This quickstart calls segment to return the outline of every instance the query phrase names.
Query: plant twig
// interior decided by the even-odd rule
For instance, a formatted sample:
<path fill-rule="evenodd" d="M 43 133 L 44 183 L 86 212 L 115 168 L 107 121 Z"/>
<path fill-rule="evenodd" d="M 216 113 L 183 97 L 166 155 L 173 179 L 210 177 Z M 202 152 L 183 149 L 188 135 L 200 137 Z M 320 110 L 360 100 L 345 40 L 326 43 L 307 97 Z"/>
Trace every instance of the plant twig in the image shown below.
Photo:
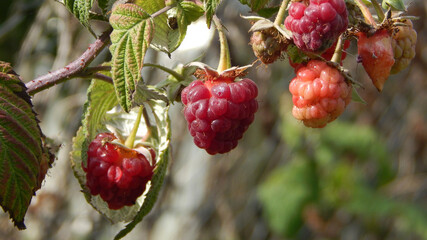
<path fill-rule="evenodd" d="M 363 0 L 355 0 L 356 3 L 360 10 L 361 10 L 362 14 L 367 22 L 374 27 L 376 27 L 376 22 L 372 16 L 372 15 L 369 10 L 369 8 L 361 1 Z"/>
<path fill-rule="evenodd" d="M 378 16 L 379 22 L 382 22 L 383 21 L 385 17 L 383 9 L 381 7 L 377 1 L 378 0 L 370 0 Z"/>
<path fill-rule="evenodd" d="M 275 19 L 274 24 L 278 25 L 279 27 L 282 23 L 283 24 L 284 19 L 286 12 L 286 10 L 289 0 L 283 0 L 277 15 Z"/>
<path fill-rule="evenodd" d="M 95 42 L 91 44 L 85 52 L 78 58 L 66 66 L 64 67 L 37 78 L 31 81 L 26 84 L 28 94 L 32 95 L 60 83 L 77 76 L 92 62 L 95 58 L 110 42 L 110 33 L 112 32 L 112 28 L 110 28 L 101 35 Z"/>
<path fill-rule="evenodd" d="M 150 63 L 145 63 L 144 62 L 143 67 L 154 67 L 159 69 L 163 71 L 168 73 L 174 77 L 179 81 L 183 81 L 185 80 L 183 76 L 177 72 L 173 70 L 158 64 Z"/>
<path fill-rule="evenodd" d="M 220 58 L 217 71 L 220 73 L 227 69 L 231 68 L 231 61 L 230 57 L 229 48 L 224 30 L 224 28 L 221 22 L 218 17 L 214 14 L 213 19 L 214 23 L 218 32 L 220 40 L 220 47 L 221 45 L 220 52 Z"/>

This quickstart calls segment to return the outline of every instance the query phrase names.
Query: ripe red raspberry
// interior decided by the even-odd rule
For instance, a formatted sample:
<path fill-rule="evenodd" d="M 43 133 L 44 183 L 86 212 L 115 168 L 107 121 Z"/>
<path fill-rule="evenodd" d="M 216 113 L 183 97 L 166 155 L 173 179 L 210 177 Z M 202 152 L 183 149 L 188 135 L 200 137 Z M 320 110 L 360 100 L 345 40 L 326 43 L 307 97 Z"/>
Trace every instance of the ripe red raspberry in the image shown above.
<path fill-rule="evenodd" d="M 387 30 L 380 30 L 376 32 L 371 36 L 368 36 L 366 33 L 362 32 L 357 33 L 358 39 L 358 54 L 362 60 L 362 64 L 365 70 L 368 74 L 378 91 L 382 91 L 384 83 L 388 78 L 390 74 L 391 69 L 395 61 L 393 56 L 392 41 L 391 37 Z"/>
<path fill-rule="evenodd" d="M 393 29 L 392 36 L 392 47 L 393 49 L 395 62 L 391 69 L 391 73 L 394 74 L 399 72 L 407 67 L 415 56 L 415 47 L 417 39 L 417 32 L 413 28 L 412 22 L 410 20 L 406 20 L 402 23 L 406 26 L 398 26 Z"/>
<path fill-rule="evenodd" d="M 136 200 L 145 190 L 147 182 L 152 179 L 153 171 L 155 166 L 154 162 L 155 156 L 154 151 L 145 149 L 129 149 L 117 144 L 111 142 L 117 138 L 111 133 L 99 133 L 96 137 L 89 145 L 87 153 L 87 166 L 83 166 L 83 169 L 86 173 L 86 185 L 89 189 L 92 195 L 100 195 L 103 200 L 107 202 L 110 209 L 119 209 L 125 206 L 129 206 L 134 205 Z"/>
<path fill-rule="evenodd" d="M 336 69 L 319 60 L 312 60 L 308 62 L 307 66 L 301 67 L 297 72 L 297 76 L 290 82 L 289 89 L 293 97 L 294 106 L 292 112 L 293 116 L 297 119 L 302 121 L 307 127 L 320 128 L 324 127 L 326 124 L 336 119 L 344 110 L 351 99 L 351 86 L 345 82 L 343 75 Z"/>
<path fill-rule="evenodd" d="M 348 22 L 346 6 L 344 0 L 311 0 L 308 6 L 301 2 L 292 2 L 289 8 L 289 15 L 285 20 L 285 27 L 293 33 L 293 41 L 297 47 L 304 51 L 313 52 L 322 52 L 331 46 L 337 39 L 339 35 L 345 31 L 348 25 Z"/>
<path fill-rule="evenodd" d="M 277 60 L 276 59 L 280 57 L 282 53 L 286 48 L 288 44 L 288 42 L 282 38 L 279 32 L 273 27 L 259 31 L 256 31 L 252 34 L 250 43 L 252 46 L 254 53 L 258 59 L 265 64 L 270 64 Z"/>
<path fill-rule="evenodd" d="M 193 82 L 182 91 L 181 98 L 184 105 L 184 114 L 187 121 L 190 133 L 194 138 L 194 143 L 199 147 L 206 150 L 209 154 L 224 153 L 228 152 L 236 147 L 238 140 L 242 138 L 243 134 L 254 120 L 254 115 L 258 108 L 258 104 L 255 99 L 258 93 L 256 84 L 251 80 L 247 78 L 234 83 L 234 78 L 220 77 L 215 78 L 209 78 L 205 81 L 197 80 Z"/>

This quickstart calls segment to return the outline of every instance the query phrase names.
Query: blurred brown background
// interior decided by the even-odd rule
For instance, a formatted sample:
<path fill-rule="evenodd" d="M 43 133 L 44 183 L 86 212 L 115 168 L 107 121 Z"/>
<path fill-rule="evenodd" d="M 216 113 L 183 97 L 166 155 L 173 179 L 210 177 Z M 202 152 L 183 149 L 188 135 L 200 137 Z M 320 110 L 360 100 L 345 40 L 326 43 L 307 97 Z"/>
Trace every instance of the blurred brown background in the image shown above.
<path fill-rule="evenodd" d="M 376 91 L 360 64 L 356 62 L 357 52 L 353 41 L 344 64 L 356 79 L 364 84 L 365 89 L 359 89 L 359 94 L 367 101 L 366 105 L 352 102 L 340 118 L 323 129 L 308 129 L 294 119 L 291 113 L 292 101 L 287 87 L 294 74 L 286 59 L 267 66 L 256 65 L 248 74 L 259 86 L 259 98 L 260 108 L 255 121 L 235 150 L 220 156 L 211 156 L 194 146 L 191 137 L 187 132 L 180 104 L 174 104 L 170 111 L 173 129 L 173 157 L 161 195 L 154 209 L 125 239 L 153 239 L 158 240 L 181 239 L 243 239 L 367 239 L 427 239 L 427 93 L 427 2 L 420 0 L 409 1 L 408 14 L 420 17 L 413 24 L 418 33 L 417 54 L 409 68 L 389 78 L 381 94 Z M 69 160 L 72 139 L 79 125 L 89 80 L 75 79 L 36 95 L 33 100 L 45 135 L 61 145 L 54 166 L 49 172 L 42 188 L 33 199 L 25 220 L 28 229 L 24 231 L 16 230 L 4 212 L 0 210 L 0 239 L 112 239 L 124 224 L 112 225 L 87 204 L 72 173 Z M 11 62 L 19 74 L 27 81 L 65 65 L 83 52 L 94 39 L 59 2 L 36 0 L 3 0 L 0 9 L 0 60 Z M 250 24 L 238 15 L 251 15 L 249 8 L 234 0 L 224 0 L 217 12 L 227 28 L 233 65 L 246 65 L 256 60 L 248 43 Z M 170 59 L 164 54 L 150 51 L 146 61 L 157 62 L 172 68 L 179 62 L 186 63 L 202 55 L 205 62 L 216 68 L 219 50 L 218 36 L 208 32 L 202 34 L 193 28 L 189 30 L 186 44 L 193 47 L 179 49 Z M 157 82 L 168 76 L 164 73 L 148 68 L 143 76 L 151 82 Z M 105 50 L 94 65 L 110 56 Z M 103 26 L 94 22 L 98 34 Z M 272 1 L 271 6 L 279 5 L 279 1 Z M 196 26 L 205 26 L 203 22 Z"/>

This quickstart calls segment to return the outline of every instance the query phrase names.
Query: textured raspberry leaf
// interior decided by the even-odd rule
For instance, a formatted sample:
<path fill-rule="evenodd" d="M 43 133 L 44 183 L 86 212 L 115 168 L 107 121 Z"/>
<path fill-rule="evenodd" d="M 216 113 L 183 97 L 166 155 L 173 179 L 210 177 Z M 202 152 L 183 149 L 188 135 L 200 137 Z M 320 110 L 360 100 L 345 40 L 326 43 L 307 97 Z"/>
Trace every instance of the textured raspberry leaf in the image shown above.
<path fill-rule="evenodd" d="M 192 2 L 186 1 L 179 1 L 176 7 L 154 18 L 155 31 L 151 45 L 155 49 L 169 54 L 176 50 L 182 42 L 186 34 L 187 26 L 202 16 L 204 12 L 202 7 L 199 6 Z M 165 7 L 165 1 L 154 1 L 138 0 L 134 2 L 148 13 L 152 14 Z M 177 22 L 177 28 L 172 28 L 168 23 L 169 19 L 175 19 Z"/>
<path fill-rule="evenodd" d="M 258 190 L 258 194 L 261 203 L 265 210 L 266 217 L 273 231 L 278 233 L 285 237 L 293 237 L 302 225 L 302 211 L 307 204 L 315 198 L 316 190 L 316 175 L 313 163 L 305 158 L 297 158 L 287 165 L 272 172 L 268 178 L 263 182 Z"/>
<path fill-rule="evenodd" d="M 99 195 L 95 196 L 90 195 L 88 190 L 85 185 L 86 180 L 84 171 L 81 166 L 82 162 L 87 160 L 87 149 L 89 144 L 95 137 L 98 133 L 108 131 L 113 132 L 118 136 L 125 138 L 128 136 L 134 124 L 137 114 L 135 110 L 125 114 L 118 104 L 113 85 L 99 80 L 94 80 L 88 90 L 88 99 L 84 107 L 82 126 L 73 141 L 73 150 L 71 154 L 71 160 L 74 173 L 81 185 L 86 199 L 94 208 L 113 222 L 127 222 L 138 219 L 143 219 L 139 212 L 144 208 L 147 213 L 152 206 L 148 209 L 144 199 L 154 202 L 159 190 L 163 180 L 160 176 L 164 175 L 168 159 L 168 150 L 170 138 L 169 120 L 167 115 L 168 107 L 166 107 L 163 101 L 156 102 L 150 101 L 153 106 L 155 114 L 150 115 L 152 118 L 150 122 L 152 125 L 157 121 L 157 128 L 153 129 L 149 144 L 157 150 L 156 157 L 157 165 L 155 174 L 151 182 L 151 187 L 147 187 L 148 191 L 142 196 L 137 199 L 137 203 L 133 206 L 126 206 L 118 210 L 111 210 Z M 143 138 L 148 131 L 144 121 L 142 119 L 137 135 L 137 140 Z"/>
<path fill-rule="evenodd" d="M 363 99 L 355 88 L 354 86 L 352 89 L 352 95 L 351 97 L 352 101 L 358 102 L 363 104 L 367 104 L 365 100 Z"/>
<path fill-rule="evenodd" d="M 238 0 L 243 4 L 244 4 L 248 6 L 253 10 L 251 11 L 258 11 L 266 6 L 266 4 L 271 0 Z"/>
<path fill-rule="evenodd" d="M 204 6 L 206 14 L 206 20 L 208 28 L 210 28 L 211 23 L 212 19 L 215 14 L 217 8 L 221 2 L 221 0 L 204 0 Z"/>
<path fill-rule="evenodd" d="M 168 103 L 169 101 L 164 92 L 159 89 L 157 89 L 153 86 L 148 86 L 142 83 L 138 84 L 135 92 L 133 96 L 134 102 L 137 105 L 141 105 L 150 100 L 160 100 Z"/>
<path fill-rule="evenodd" d="M 91 31 L 89 22 L 90 18 L 90 11 L 92 8 L 94 0 L 64 0 L 64 3 L 66 7 L 81 23 L 81 24 L 90 29 L 89 30 Z"/>
<path fill-rule="evenodd" d="M 40 187 L 45 175 L 53 160 L 47 148 L 44 143 L 44 137 L 39 127 L 35 112 L 33 111 L 30 97 L 26 92 L 25 86 L 14 72 L 8 63 L 0 62 L 0 167 L 0 204 L 4 211 L 8 212 L 16 227 L 20 229 L 25 229 L 24 218 L 32 197 Z"/>
<path fill-rule="evenodd" d="M 153 23 L 148 14 L 140 7 L 134 4 L 117 4 L 113 9 L 110 18 L 110 22 L 114 30 L 111 35 L 112 44 L 110 50 L 112 57 L 112 76 L 117 96 L 120 104 L 127 113 L 132 105 L 132 101 L 131 97 L 137 84 L 141 79 L 141 71 L 145 54 L 152 39 L 152 33 L 154 29 Z"/>
<path fill-rule="evenodd" d="M 402 11 L 406 11 L 406 8 L 402 0 L 386 0 L 382 1 L 382 7 L 385 9 L 389 9 L 387 8 L 391 7 L 395 10 Z"/>

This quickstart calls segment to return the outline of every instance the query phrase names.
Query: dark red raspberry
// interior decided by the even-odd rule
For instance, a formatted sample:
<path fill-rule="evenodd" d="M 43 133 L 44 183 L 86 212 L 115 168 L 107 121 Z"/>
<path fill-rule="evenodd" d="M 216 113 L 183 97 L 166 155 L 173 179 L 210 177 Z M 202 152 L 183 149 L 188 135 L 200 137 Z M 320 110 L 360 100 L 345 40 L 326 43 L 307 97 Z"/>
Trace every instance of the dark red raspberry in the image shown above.
<path fill-rule="evenodd" d="M 228 152 L 237 146 L 238 140 L 242 138 L 243 134 L 254 120 L 254 115 L 258 108 L 257 102 L 255 99 L 258 93 L 256 84 L 251 80 L 247 78 L 237 82 L 233 82 L 234 78 L 218 77 L 204 82 L 200 80 L 196 80 L 182 91 L 181 98 L 184 105 L 184 114 L 187 121 L 190 133 L 194 138 L 194 143 L 199 147 L 206 150 L 209 154 L 224 153 Z"/>
<path fill-rule="evenodd" d="M 344 0 L 311 0 L 308 6 L 301 2 L 293 2 L 289 8 L 289 15 L 285 20 L 285 25 L 288 30 L 292 31 L 293 35 L 293 41 L 297 47 L 304 51 L 313 52 L 322 52 L 331 46 L 337 39 L 339 35 L 345 31 L 348 25 L 348 22 L 346 6 Z"/>
<path fill-rule="evenodd" d="M 89 189 L 92 195 L 100 195 L 103 200 L 107 202 L 110 209 L 119 209 L 125 206 L 129 206 L 134 205 L 136 200 L 145 190 L 147 182 L 152 179 L 153 171 L 155 166 L 154 162 L 155 156 L 154 151 L 145 149 L 133 150 L 135 149 L 129 149 L 117 144 L 111 142 L 117 138 L 111 133 L 99 133 L 96 137 L 89 145 L 87 153 L 87 166 L 83 166 L 83 169 L 86 173 L 86 185 Z M 145 154 L 140 152 L 146 152 Z"/>
<path fill-rule="evenodd" d="M 297 76 L 290 82 L 289 89 L 293 97 L 294 106 L 292 112 L 294 117 L 299 120 L 302 120 L 306 126 L 316 128 L 322 128 L 328 123 L 336 119 L 344 110 L 351 99 L 351 86 L 345 82 L 343 75 L 336 69 L 319 60 L 310 60 L 307 65 L 302 67 L 297 72 Z"/>

